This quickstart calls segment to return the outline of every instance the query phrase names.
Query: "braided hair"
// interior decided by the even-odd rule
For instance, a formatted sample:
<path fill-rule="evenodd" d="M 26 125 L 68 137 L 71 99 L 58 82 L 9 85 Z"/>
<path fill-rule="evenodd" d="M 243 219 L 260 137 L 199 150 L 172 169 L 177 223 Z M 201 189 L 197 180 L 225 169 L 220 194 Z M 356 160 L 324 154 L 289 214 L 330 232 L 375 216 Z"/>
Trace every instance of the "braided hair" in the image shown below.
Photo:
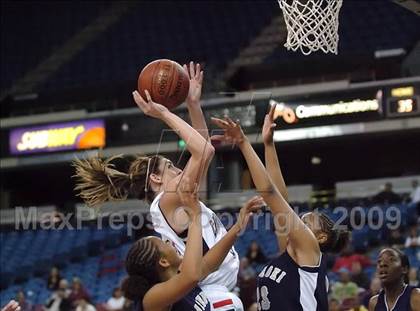
<path fill-rule="evenodd" d="M 157 267 L 160 256 L 159 250 L 153 243 L 150 238 L 142 238 L 135 243 L 128 252 L 125 263 L 125 267 L 128 275 L 123 281 L 121 286 L 125 297 L 131 300 L 141 302 L 148 290 L 160 281 Z"/>
<path fill-rule="evenodd" d="M 149 182 L 149 177 L 151 173 L 159 174 L 159 165 L 162 157 L 157 155 L 152 157 L 142 156 L 138 156 L 133 159 L 127 159 L 130 163 L 128 170 L 121 169 L 117 169 L 115 160 L 123 158 L 122 154 L 105 159 L 97 156 L 86 159 L 75 159 L 72 164 L 75 167 L 76 173 L 73 177 L 77 179 L 75 188 L 74 188 L 89 207 L 96 207 L 108 201 L 118 201 L 125 200 L 130 197 L 136 198 L 140 200 L 144 199 L 151 203 L 156 194 L 150 189 Z"/>
<path fill-rule="evenodd" d="M 339 253 L 345 248 L 348 242 L 349 238 L 349 232 L 345 229 L 337 228 L 335 224 L 326 214 L 322 213 L 318 213 L 321 230 L 327 235 L 327 239 L 325 243 L 320 244 L 320 250 L 323 252 Z"/>

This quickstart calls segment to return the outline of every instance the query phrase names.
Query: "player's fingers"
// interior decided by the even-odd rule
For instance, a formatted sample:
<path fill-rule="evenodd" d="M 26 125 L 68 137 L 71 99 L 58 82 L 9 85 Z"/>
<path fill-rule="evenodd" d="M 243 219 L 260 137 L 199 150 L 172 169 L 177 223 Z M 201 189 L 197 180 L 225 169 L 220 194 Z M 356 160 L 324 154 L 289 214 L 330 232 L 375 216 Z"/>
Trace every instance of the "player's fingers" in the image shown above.
<path fill-rule="evenodd" d="M 249 208 L 260 207 L 264 205 L 264 202 L 262 198 L 256 198 L 252 200 L 249 205 Z"/>
<path fill-rule="evenodd" d="M 190 74 L 190 78 L 194 78 L 195 76 L 194 68 L 194 64 L 193 61 L 190 61 L 190 67 L 189 65 Z"/>
<path fill-rule="evenodd" d="M 8 302 L 2 309 L 2 311 L 4 310 L 8 310 L 11 309 L 14 304 L 16 304 L 16 301 L 12 300 Z"/>
<path fill-rule="evenodd" d="M 201 69 L 201 67 L 199 63 L 196 64 L 195 73 L 195 79 L 198 80 L 199 80 L 200 73 Z"/>
<path fill-rule="evenodd" d="M 144 100 L 140 94 L 139 95 L 138 91 L 135 91 L 131 94 L 133 94 L 133 97 L 136 103 L 139 107 L 143 109 L 144 108 L 146 104 Z"/>
<path fill-rule="evenodd" d="M 148 103 L 151 103 L 152 101 L 151 95 L 150 94 L 148 90 L 145 90 L 146 98 Z"/>
<path fill-rule="evenodd" d="M 2 307 L 2 311 L 18 311 L 15 309 L 20 308 L 18 303 L 14 300 L 11 300 L 3 309 Z"/>
<path fill-rule="evenodd" d="M 268 115 L 269 115 L 270 120 L 274 120 L 274 113 L 276 109 L 277 104 L 275 104 L 271 106 L 270 110 Z"/>
<path fill-rule="evenodd" d="M 225 119 L 226 123 L 227 121 L 228 123 L 231 127 L 234 127 L 238 124 L 234 122 L 230 117 L 226 116 Z"/>
<path fill-rule="evenodd" d="M 202 85 L 203 84 L 203 80 L 204 72 L 202 71 L 200 71 L 199 78 L 200 79 L 198 79 L 200 84 Z"/>
<path fill-rule="evenodd" d="M 253 213 L 260 211 L 263 205 L 259 204 L 254 204 L 248 208 L 247 211 Z"/>
<path fill-rule="evenodd" d="M 186 64 L 185 65 L 184 63 L 183 68 L 187 74 L 190 80 L 192 78 L 190 77 L 188 68 Z"/>
<path fill-rule="evenodd" d="M 276 123 L 272 123 L 270 127 L 273 129 L 278 125 Z"/>
<path fill-rule="evenodd" d="M 223 129 L 226 129 L 230 127 L 228 123 L 225 121 L 221 119 L 212 117 L 211 118 L 212 123 Z"/>
<path fill-rule="evenodd" d="M 223 141 L 224 139 L 224 135 L 213 135 L 209 138 L 213 141 Z"/>

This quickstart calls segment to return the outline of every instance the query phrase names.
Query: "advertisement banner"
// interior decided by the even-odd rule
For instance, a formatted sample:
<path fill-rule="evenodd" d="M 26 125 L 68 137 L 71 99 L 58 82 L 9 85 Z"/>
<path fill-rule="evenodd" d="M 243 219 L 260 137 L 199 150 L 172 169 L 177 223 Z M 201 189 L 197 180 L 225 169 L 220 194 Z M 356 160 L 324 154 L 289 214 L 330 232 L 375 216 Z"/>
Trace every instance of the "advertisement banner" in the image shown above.
<path fill-rule="evenodd" d="M 97 119 L 97 120 L 76 121 L 72 122 L 60 123 L 23 128 L 17 128 L 10 131 L 9 138 L 9 149 L 11 154 L 15 155 L 36 153 L 43 152 L 51 152 L 67 150 L 78 150 L 94 148 L 100 148 L 105 146 L 105 125 L 104 120 Z"/>

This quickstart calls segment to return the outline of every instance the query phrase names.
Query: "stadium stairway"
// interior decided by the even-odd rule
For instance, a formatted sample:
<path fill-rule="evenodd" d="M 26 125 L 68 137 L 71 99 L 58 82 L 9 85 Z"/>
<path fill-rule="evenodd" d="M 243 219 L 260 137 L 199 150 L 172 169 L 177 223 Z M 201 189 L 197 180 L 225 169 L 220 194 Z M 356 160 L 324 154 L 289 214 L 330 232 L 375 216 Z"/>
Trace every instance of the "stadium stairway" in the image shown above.
<path fill-rule="evenodd" d="M 224 79 L 226 80 L 230 79 L 237 69 L 243 66 L 258 64 L 262 63 L 264 59 L 272 53 L 283 42 L 284 42 L 288 32 L 279 8 L 279 15 L 274 17 L 269 25 L 262 29 L 259 35 L 254 38 L 247 47 L 243 48 L 235 59 L 229 63 L 223 74 Z"/>

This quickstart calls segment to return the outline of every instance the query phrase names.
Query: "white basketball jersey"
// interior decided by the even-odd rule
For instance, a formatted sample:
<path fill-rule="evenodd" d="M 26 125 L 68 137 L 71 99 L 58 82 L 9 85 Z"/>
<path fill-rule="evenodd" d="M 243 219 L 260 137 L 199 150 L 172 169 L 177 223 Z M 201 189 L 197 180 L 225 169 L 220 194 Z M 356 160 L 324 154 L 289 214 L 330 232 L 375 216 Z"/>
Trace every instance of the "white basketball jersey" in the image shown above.
<path fill-rule="evenodd" d="M 159 203 L 164 192 L 160 192 L 153 201 L 150 206 L 150 212 L 154 229 L 161 237 L 164 242 L 169 240 L 176 249 L 180 255 L 184 256 L 187 236 L 178 235 L 171 227 L 165 218 L 160 208 Z M 224 286 L 231 290 L 236 286 L 238 270 L 239 270 L 239 257 L 233 246 L 218 270 L 212 273 L 199 283 L 199 286 L 212 285 L 212 284 Z M 227 231 L 215 213 L 200 202 L 200 205 L 202 210 L 203 242 L 203 255 L 219 241 L 223 238 Z"/>

